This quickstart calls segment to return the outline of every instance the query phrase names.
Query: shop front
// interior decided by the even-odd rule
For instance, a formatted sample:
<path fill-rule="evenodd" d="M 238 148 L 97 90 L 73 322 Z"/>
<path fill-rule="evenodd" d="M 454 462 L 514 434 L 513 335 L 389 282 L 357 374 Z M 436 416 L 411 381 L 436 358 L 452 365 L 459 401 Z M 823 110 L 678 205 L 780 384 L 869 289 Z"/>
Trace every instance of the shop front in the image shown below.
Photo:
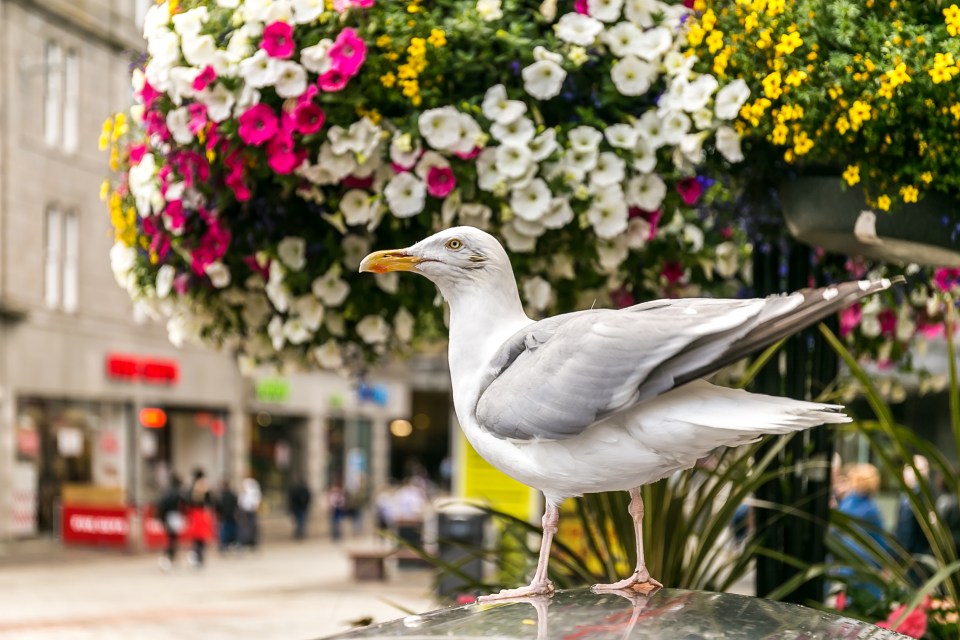
<path fill-rule="evenodd" d="M 308 444 L 307 421 L 305 417 L 279 414 L 266 411 L 258 411 L 248 417 L 250 461 L 250 475 L 259 482 L 262 492 L 264 509 L 269 513 L 285 513 L 287 509 L 287 496 L 294 483 L 307 481 L 307 456 Z"/>

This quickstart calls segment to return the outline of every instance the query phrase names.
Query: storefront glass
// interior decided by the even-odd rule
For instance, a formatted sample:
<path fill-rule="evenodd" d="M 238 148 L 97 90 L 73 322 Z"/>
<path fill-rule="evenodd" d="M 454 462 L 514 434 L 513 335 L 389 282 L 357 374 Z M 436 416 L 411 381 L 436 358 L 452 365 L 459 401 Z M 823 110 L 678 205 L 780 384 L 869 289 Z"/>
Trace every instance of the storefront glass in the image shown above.
<path fill-rule="evenodd" d="M 365 418 L 330 418 L 327 430 L 327 441 L 328 461 L 325 486 L 340 489 L 351 507 L 362 508 L 369 503 L 372 492 L 370 484 L 370 464 L 372 452 L 372 422 Z"/>
<path fill-rule="evenodd" d="M 264 503 L 269 511 L 275 513 L 285 513 L 287 508 L 287 497 L 290 486 L 298 479 L 306 479 L 306 421 L 303 417 L 283 416 L 261 411 L 249 416 L 250 450 L 250 467 L 252 476 L 260 483 Z"/>
<path fill-rule="evenodd" d="M 217 482 L 228 473 L 226 414 L 221 411 L 206 409 L 162 408 L 166 418 L 164 425 L 152 428 L 141 425 L 139 437 L 143 474 L 143 501 L 148 504 L 153 503 L 168 485 L 171 473 L 176 472 L 185 483 L 189 482 L 194 470 L 201 469 L 212 482 Z"/>

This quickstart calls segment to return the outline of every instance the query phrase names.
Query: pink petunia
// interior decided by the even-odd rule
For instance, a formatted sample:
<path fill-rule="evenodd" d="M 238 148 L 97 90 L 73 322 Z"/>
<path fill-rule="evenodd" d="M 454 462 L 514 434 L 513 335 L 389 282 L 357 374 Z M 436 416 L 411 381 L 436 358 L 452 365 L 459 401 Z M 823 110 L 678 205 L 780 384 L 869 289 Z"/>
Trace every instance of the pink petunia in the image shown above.
<path fill-rule="evenodd" d="M 195 134 L 204 129 L 208 121 L 207 110 L 206 106 L 201 103 L 191 103 L 188 108 L 188 112 L 190 117 L 188 126 L 191 132 Z"/>
<path fill-rule="evenodd" d="M 956 268 L 947 268 L 939 268 L 934 271 L 934 284 L 936 288 L 943 292 L 948 292 L 960 284 L 960 269 Z"/>
<path fill-rule="evenodd" d="M 889 337 L 893 336 L 896 330 L 897 320 L 896 314 L 893 310 L 885 309 L 878 314 L 878 319 L 881 329 L 882 335 Z"/>
<path fill-rule="evenodd" d="M 261 102 L 248 108 L 238 119 L 239 124 L 238 135 L 247 144 L 259 146 L 273 138 L 276 134 L 279 128 L 278 118 L 269 106 Z"/>
<path fill-rule="evenodd" d="M 333 0 L 333 7 L 338 13 L 342 13 L 351 8 L 371 8 L 374 4 L 374 0 Z"/>
<path fill-rule="evenodd" d="M 140 92 L 140 98 L 146 110 L 150 110 L 154 101 L 162 94 L 151 86 L 152 85 L 147 81 L 145 80 Z"/>
<path fill-rule="evenodd" d="M 926 633 L 928 621 L 927 618 L 927 609 L 931 606 L 930 598 L 926 597 L 922 603 L 911 611 L 900 623 L 895 630 L 897 632 L 913 638 L 922 638 Z M 891 612 L 885 621 L 877 622 L 876 626 L 887 629 L 891 629 L 893 624 L 901 617 L 906 610 L 906 605 L 901 605 Z"/>
<path fill-rule="evenodd" d="M 429 169 L 426 179 L 428 193 L 433 197 L 442 198 L 447 196 L 456 186 L 456 179 L 450 167 L 433 166 Z"/>
<path fill-rule="evenodd" d="M 181 273 L 174 278 L 173 285 L 173 289 L 180 295 L 185 295 L 189 290 L 189 273 Z"/>
<path fill-rule="evenodd" d="M 163 214 L 166 219 L 167 228 L 174 232 L 180 231 L 184 226 L 186 217 L 184 211 L 182 200 L 172 200 L 168 201 Z"/>
<path fill-rule="evenodd" d="M 673 284 L 680 282 L 684 275 L 684 270 L 682 265 L 676 261 L 671 261 L 664 264 L 661 270 L 661 275 L 666 279 L 668 283 Z"/>
<path fill-rule="evenodd" d="M 139 164 L 146 153 L 147 148 L 145 144 L 135 144 L 130 146 L 129 151 L 129 158 L 131 165 L 139 165 Z"/>
<path fill-rule="evenodd" d="M 337 92 L 343 89 L 346 85 L 349 77 L 341 72 L 337 69 L 333 68 L 326 73 L 318 77 L 317 84 L 322 91 L 327 92 Z"/>
<path fill-rule="evenodd" d="M 589 15 L 589 11 L 588 4 L 587 0 L 575 0 L 574 7 L 576 13 L 585 15 Z"/>
<path fill-rule="evenodd" d="M 851 334 L 860 323 L 862 319 L 862 308 L 860 304 L 854 304 L 841 312 L 839 322 L 840 324 L 839 329 L 841 337 L 845 337 Z"/>
<path fill-rule="evenodd" d="M 635 300 L 631 292 L 625 287 L 621 287 L 611 292 L 611 299 L 616 308 L 621 309 L 634 305 Z"/>
<path fill-rule="evenodd" d="M 374 183 L 374 177 L 370 176 L 361 178 L 351 175 L 344 178 L 341 182 L 342 186 L 346 189 L 362 189 L 367 190 L 372 188 Z"/>
<path fill-rule="evenodd" d="M 318 105 L 311 103 L 305 103 L 297 106 L 294 112 L 294 117 L 297 131 L 303 135 L 309 135 L 318 132 L 322 127 L 325 121 L 325 113 Z"/>
<path fill-rule="evenodd" d="M 662 214 L 661 210 L 657 209 L 653 211 L 644 210 L 638 207 L 631 207 L 628 211 L 629 218 L 640 217 L 647 221 L 649 225 L 649 231 L 647 240 L 652 240 L 656 235 L 658 228 L 658 224 Z"/>
<path fill-rule="evenodd" d="M 290 58 L 294 54 L 295 46 L 293 39 L 293 28 L 290 24 L 281 21 L 277 21 L 268 25 L 264 28 L 261 48 L 270 56 L 275 58 L 286 59 Z"/>
<path fill-rule="evenodd" d="M 685 204 L 690 207 L 697 202 L 702 194 L 703 190 L 703 186 L 697 178 L 693 177 L 689 177 L 679 180 L 676 186 L 676 190 Z"/>
<path fill-rule="evenodd" d="M 215 218 L 208 218 L 208 230 L 201 239 L 199 246 L 193 250 L 191 257 L 191 269 L 198 275 L 205 275 L 206 267 L 217 261 L 225 254 L 230 243 L 231 235 L 221 224 L 220 220 Z"/>
<path fill-rule="evenodd" d="M 216 80 L 217 76 L 216 72 L 212 66 L 208 65 L 196 76 L 193 82 L 193 89 L 198 92 L 202 91 Z"/>
<path fill-rule="evenodd" d="M 472 160 L 479 156 L 481 151 L 480 147 L 475 146 L 472 150 L 468 152 L 464 152 L 454 151 L 454 155 L 463 160 Z"/>
<path fill-rule="evenodd" d="M 353 28 L 345 28 L 338 35 L 330 49 L 329 54 L 333 68 L 349 77 L 353 77 L 364 63 L 366 55 L 366 44 Z"/>
<path fill-rule="evenodd" d="M 298 165 L 298 155 L 296 152 L 292 135 L 280 133 L 266 144 L 267 163 L 277 173 L 283 175 L 291 173 Z"/>

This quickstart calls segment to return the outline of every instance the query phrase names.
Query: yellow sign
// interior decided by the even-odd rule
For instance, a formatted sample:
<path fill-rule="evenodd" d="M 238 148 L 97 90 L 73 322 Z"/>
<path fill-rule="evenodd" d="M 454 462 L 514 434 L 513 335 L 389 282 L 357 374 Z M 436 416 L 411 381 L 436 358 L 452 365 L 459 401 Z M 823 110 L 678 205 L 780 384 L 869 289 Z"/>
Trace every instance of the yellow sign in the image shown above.
<path fill-rule="evenodd" d="M 479 455 L 460 432 L 459 437 L 462 463 L 458 465 L 460 476 L 461 497 L 485 501 L 491 508 L 524 520 L 539 519 L 541 513 L 531 513 L 531 507 L 536 504 L 536 491 L 498 471 Z"/>

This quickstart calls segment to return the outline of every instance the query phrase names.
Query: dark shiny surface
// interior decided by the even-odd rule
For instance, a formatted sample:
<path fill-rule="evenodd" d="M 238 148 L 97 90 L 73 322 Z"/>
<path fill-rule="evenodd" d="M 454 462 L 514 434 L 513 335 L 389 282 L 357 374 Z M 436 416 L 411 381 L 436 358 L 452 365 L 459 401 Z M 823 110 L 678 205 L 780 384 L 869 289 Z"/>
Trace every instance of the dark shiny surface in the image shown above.
<path fill-rule="evenodd" d="M 476 604 L 412 616 L 334 637 L 340 639 L 405 638 L 409 639 L 448 638 L 592 640 L 663 639 L 675 640 L 720 639 L 820 640 L 833 639 L 858 640 L 898 640 L 906 637 L 856 620 L 799 606 L 737 595 L 670 589 L 662 589 L 648 597 L 623 594 L 595 594 L 588 589 L 560 591 L 552 598 L 523 599 L 495 604 Z"/>

